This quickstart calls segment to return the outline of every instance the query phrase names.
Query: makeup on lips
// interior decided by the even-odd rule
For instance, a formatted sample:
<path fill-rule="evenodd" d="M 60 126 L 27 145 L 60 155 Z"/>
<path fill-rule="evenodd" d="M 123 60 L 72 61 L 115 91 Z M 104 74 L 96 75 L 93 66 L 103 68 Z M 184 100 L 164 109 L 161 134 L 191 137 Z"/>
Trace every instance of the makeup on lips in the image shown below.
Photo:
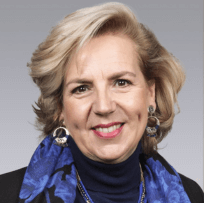
<path fill-rule="evenodd" d="M 124 124 L 124 123 L 119 122 L 115 122 L 113 123 L 105 124 L 101 124 L 96 126 L 93 128 L 92 129 L 95 134 L 99 137 L 101 138 L 108 139 L 113 138 L 119 135 L 123 128 Z"/>

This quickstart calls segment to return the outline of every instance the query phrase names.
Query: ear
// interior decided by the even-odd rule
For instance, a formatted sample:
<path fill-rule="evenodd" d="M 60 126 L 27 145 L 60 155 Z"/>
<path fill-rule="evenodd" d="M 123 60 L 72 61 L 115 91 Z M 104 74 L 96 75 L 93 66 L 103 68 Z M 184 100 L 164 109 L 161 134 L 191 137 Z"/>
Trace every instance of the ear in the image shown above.
<path fill-rule="evenodd" d="M 154 107 L 155 110 L 156 108 L 155 93 L 155 82 L 149 86 L 148 87 L 148 106 L 151 105 Z"/>
<path fill-rule="evenodd" d="M 59 121 L 60 119 L 60 121 L 65 119 L 64 118 L 63 110 L 60 115 Z"/>

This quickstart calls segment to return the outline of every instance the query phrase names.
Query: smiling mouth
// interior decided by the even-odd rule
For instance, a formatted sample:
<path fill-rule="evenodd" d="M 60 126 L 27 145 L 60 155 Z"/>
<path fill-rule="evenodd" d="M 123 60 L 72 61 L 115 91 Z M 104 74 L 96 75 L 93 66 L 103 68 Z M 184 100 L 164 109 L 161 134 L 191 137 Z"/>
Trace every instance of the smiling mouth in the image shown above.
<path fill-rule="evenodd" d="M 112 127 L 104 128 L 105 127 L 101 128 L 103 127 L 95 128 L 91 128 L 94 130 L 105 133 L 109 133 L 115 131 L 115 130 L 120 128 L 124 123 L 121 123 L 121 124 L 110 126 Z"/>
<path fill-rule="evenodd" d="M 119 135 L 122 130 L 124 126 L 124 123 L 121 123 L 121 124 L 110 126 L 112 127 L 104 128 L 92 128 L 93 132 L 98 136 L 101 138 L 113 138 Z"/>

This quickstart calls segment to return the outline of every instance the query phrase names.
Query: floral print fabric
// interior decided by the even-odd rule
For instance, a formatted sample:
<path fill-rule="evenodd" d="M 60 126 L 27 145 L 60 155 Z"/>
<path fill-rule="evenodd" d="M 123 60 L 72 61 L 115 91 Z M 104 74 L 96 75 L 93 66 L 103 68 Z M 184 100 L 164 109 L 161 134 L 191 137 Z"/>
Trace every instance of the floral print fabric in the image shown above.
<path fill-rule="evenodd" d="M 74 203 L 76 192 L 77 183 L 75 167 L 71 151 L 69 147 L 63 147 L 56 145 L 56 142 L 52 135 L 48 135 L 41 143 L 36 150 L 33 155 L 25 173 L 19 196 L 19 203 L 40 203 L 44 202 L 51 203 Z M 143 159 L 143 164 L 142 162 L 146 190 L 144 203 L 191 203 L 184 189 L 180 178 L 177 172 L 169 165 L 173 171 L 171 173 L 160 161 L 153 157 L 147 159 Z M 139 203 L 142 195 L 142 182 L 140 185 L 140 194 Z"/>
<path fill-rule="evenodd" d="M 190 201 L 185 191 L 180 178 L 177 172 L 170 166 L 175 174 L 172 174 L 163 166 L 159 160 L 154 160 L 153 158 L 149 158 L 148 160 L 147 158 L 145 165 L 144 176 L 146 188 L 146 197 L 148 202 L 155 203 L 190 203 Z"/>
<path fill-rule="evenodd" d="M 38 147 L 33 155 L 29 164 L 26 171 L 22 185 L 19 197 L 19 203 L 34 203 L 41 202 L 43 198 L 49 203 L 55 202 L 60 203 L 73 203 L 75 199 L 76 191 L 76 186 L 77 182 L 76 177 L 76 172 L 73 164 L 73 160 L 71 152 L 68 147 L 61 147 L 54 144 L 56 142 L 51 135 L 45 138 Z"/>

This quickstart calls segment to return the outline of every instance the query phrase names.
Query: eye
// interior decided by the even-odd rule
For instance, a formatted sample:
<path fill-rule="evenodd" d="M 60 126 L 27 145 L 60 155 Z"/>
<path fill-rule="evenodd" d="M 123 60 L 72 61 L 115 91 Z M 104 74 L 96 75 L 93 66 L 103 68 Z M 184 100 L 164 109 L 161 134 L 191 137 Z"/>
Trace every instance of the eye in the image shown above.
<path fill-rule="evenodd" d="M 79 94 L 85 92 L 89 89 L 87 85 L 83 85 L 81 86 L 80 86 L 76 88 L 73 90 L 72 91 L 73 95 L 74 93 Z"/>
<path fill-rule="evenodd" d="M 120 86 L 121 87 L 126 86 L 130 84 L 132 84 L 129 80 L 119 79 L 117 80 L 116 80 L 115 84 L 116 86 Z M 119 85 L 116 85 L 117 84 Z"/>

